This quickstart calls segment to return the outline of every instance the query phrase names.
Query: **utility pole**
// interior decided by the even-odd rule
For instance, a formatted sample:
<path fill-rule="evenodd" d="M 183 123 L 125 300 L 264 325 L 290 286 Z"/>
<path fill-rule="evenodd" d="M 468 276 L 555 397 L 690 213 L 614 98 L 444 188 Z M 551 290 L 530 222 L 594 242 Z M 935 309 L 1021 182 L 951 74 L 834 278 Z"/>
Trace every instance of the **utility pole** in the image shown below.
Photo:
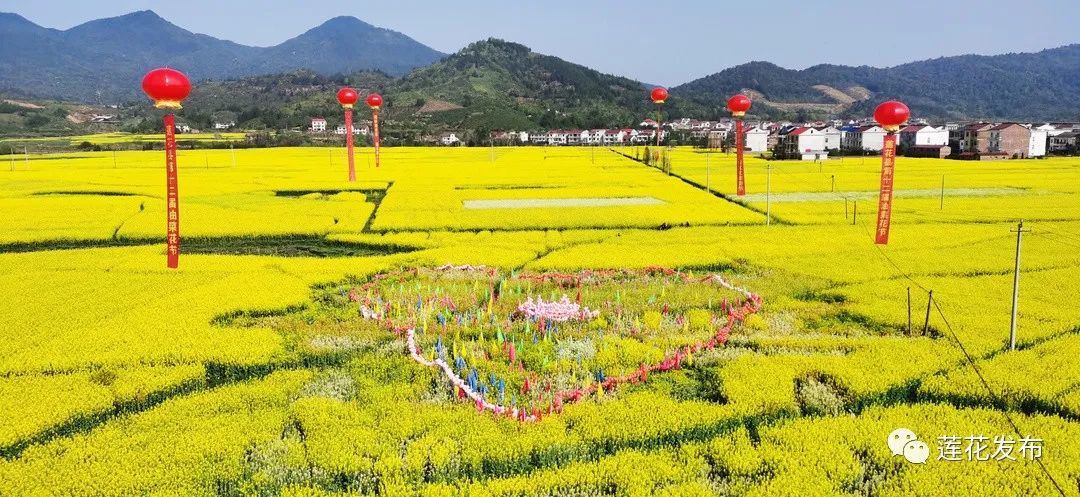
<path fill-rule="evenodd" d="M 853 200 L 852 205 L 852 225 L 856 225 L 857 211 L 857 200 Z"/>
<path fill-rule="evenodd" d="M 944 196 L 945 177 L 946 176 L 942 175 L 941 187 L 940 200 L 939 210 L 943 210 Z"/>
<path fill-rule="evenodd" d="M 1011 319 L 1010 322 L 1010 350 L 1015 350 L 1016 346 L 1016 338 L 1018 309 L 1019 287 L 1021 247 L 1022 233 L 1029 230 L 1024 230 L 1022 220 L 1020 220 L 1016 229 L 1017 237 L 1014 272 Z"/>
<path fill-rule="evenodd" d="M 708 192 L 711 192 L 710 173 L 710 162 L 711 150 L 707 148 L 706 155 L 706 188 Z"/>
<path fill-rule="evenodd" d="M 767 164 L 767 177 L 766 208 L 766 222 L 767 226 L 771 224 L 771 164 Z"/>
<path fill-rule="evenodd" d="M 911 289 L 910 285 L 907 289 L 907 335 L 910 336 L 912 335 L 912 319 L 911 296 Z"/>
<path fill-rule="evenodd" d="M 835 175 L 831 175 L 831 192 L 835 192 Z"/>
<path fill-rule="evenodd" d="M 923 336 L 927 335 L 929 327 L 930 313 L 931 307 L 933 303 L 933 289 L 929 290 L 928 299 L 927 309 L 925 317 L 923 332 Z"/>

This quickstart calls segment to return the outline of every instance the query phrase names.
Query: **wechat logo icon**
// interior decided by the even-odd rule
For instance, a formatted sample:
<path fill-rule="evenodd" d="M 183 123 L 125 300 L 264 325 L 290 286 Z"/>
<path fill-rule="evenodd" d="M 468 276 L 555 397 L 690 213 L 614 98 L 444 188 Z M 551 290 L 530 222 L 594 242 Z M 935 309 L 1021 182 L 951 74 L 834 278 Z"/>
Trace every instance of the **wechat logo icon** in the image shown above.
<path fill-rule="evenodd" d="M 889 435 L 887 442 L 893 456 L 902 455 L 909 462 L 915 464 L 924 464 L 929 457 L 930 453 L 928 445 L 924 442 L 920 441 L 913 431 L 906 428 L 898 428 Z"/>

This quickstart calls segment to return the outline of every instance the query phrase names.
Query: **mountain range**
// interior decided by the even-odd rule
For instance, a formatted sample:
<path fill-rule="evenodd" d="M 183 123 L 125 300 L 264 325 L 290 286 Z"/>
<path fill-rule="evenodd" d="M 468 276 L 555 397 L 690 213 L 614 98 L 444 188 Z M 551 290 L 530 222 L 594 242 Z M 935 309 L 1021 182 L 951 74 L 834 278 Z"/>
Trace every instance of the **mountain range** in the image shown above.
<path fill-rule="evenodd" d="M 0 89 L 9 88 L 42 97 L 98 103 L 140 99 L 139 81 L 148 69 L 160 66 L 180 67 L 194 80 L 230 78 L 308 69 L 327 74 L 377 70 L 396 76 L 437 61 L 445 55 L 400 33 L 376 27 L 352 17 L 338 17 L 278 45 L 264 48 L 247 46 L 188 31 L 165 20 L 152 11 L 146 10 L 115 17 L 91 21 L 63 31 L 42 27 L 16 14 L 0 12 Z"/>
<path fill-rule="evenodd" d="M 476 42 L 451 55 L 443 54 L 402 34 L 376 27 L 352 17 L 338 17 L 271 48 L 251 47 L 184 30 L 147 10 L 93 21 L 63 31 L 41 27 L 15 14 L 0 14 L 0 89 L 4 94 L 95 103 L 143 101 L 138 82 L 146 69 L 162 65 L 180 68 L 197 82 L 190 100 L 194 116 L 229 110 L 257 127 L 300 126 L 306 113 L 333 111 L 332 91 L 344 81 L 385 93 L 389 113 L 417 128 L 515 129 L 630 125 L 655 112 L 640 81 L 601 72 L 548 55 L 539 54 L 518 43 L 493 39 Z M 958 119 L 1080 120 L 1080 43 L 1036 52 L 989 56 L 967 55 L 920 61 L 887 68 L 817 65 L 801 70 L 786 69 L 768 62 L 748 62 L 672 88 L 672 97 L 663 109 L 668 117 L 720 118 L 729 115 L 723 105 L 729 95 L 742 91 L 754 98 L 752 117 L 801 120 L 868 116 L 878 102 L 888 99 L 904 100 L 917 118 Z M 276 98 L 262 98 L 270 90 Z"/>
<path fill-rule="evenodd" d="M 914 62 L 887 68 L 818 65 L 802 70 L 786 69 L 767 62 L 750 62 L 673 88 L 671 93 L 684 96 L 705 105 L 714 105 L 735 92 L 743 91 L 754 97 L 755 102 L 778 111 L 813 113 L 846 116 L 868 116 L 879 101 L 894 99 L 904 101 L 917 116 L 952 119 L 1015 119 L 1080 120 L 1080 43 L 1033 53 L 1014 53 L 990 56 L 964 55 Z"/>

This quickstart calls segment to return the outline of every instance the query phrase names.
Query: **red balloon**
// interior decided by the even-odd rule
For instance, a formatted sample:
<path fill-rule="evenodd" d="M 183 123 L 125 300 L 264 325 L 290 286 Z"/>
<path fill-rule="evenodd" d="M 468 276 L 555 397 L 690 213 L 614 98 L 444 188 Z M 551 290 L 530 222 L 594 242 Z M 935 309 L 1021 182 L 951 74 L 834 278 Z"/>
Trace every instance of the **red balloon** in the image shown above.
<path fill-rule="evenodd" d="M 744 113 L 750 109 L 752 102 L 747 96 L 741 94 L 737 94 L 728 99 L 727 104 L 728 109 L 733 113 Z"/>
<path fill-rule="evenodd" d="M 373 93 L 367 96 L 366 101 L 367 105 L 373 109 L 378 109 L 382 106 L 383 102 L 383 97 L 377 93 Z"/>
<path fill-rule="evenodd" d="M 669 95 L 667 90 L 662 87 L 655 87 L 651 92 L 650 96 L 652 101 L 656 104 L 663 104 L 667 100 Z"/>
<path fill-rule="evenodd" d="M 358 101 L 358 93 L 353 89 L 349 87 L 342 87 L 337 94 L 337 99 L 343 107 L 350 108 Z"/>
<path fill-rule="evenodd" d="M 192 86 L 189 79 L 182 72 L 169 68 L 158 68 L 147 73 L 142 80 L 142 87 L 144 91 L 155 103 L 155 107 L 162 108 L 180 108 L 183 100 L 190 94 Z"/>
<path fill-rule="evenodd" d="M 882 127 L 895 129 L 902 124 L 907 121 L 910 115 L 910 110 L 906 105 L 898 101 L 887 101 L 878 105 L 874 113 L 874 118 Z"/>

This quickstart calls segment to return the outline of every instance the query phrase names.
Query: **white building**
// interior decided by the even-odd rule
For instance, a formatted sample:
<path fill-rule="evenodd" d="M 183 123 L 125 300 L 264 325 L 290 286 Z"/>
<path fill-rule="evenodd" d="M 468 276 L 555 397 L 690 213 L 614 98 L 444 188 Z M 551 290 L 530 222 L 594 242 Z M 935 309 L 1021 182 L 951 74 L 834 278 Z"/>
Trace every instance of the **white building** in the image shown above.
<path fill-rule="evenodd" d="M 233 121 L 228 121 L 224 122 L 214 122 L 214 129 L 219 130 L 225 130 L 230 129 L 236 126 L 236 123 Z"/>
<path fill-rule="evenodd" d="M 916 138 L 916 146 L 943 146 L 948 145 L 949 133 L 947 129 L 943 126 L 937 127 L 929 125 L 918 131 Z"/>
<path fill-rule="evenodd" d="M 841 136 L 841 149 L 850 150 L 861 148 L 861 133 L 858 126 L 853 125 L 849 125 L 840 128 Z"/>
<path fill-rule="evenodd" d="M 744 144 L 745 151 L 760 153 L 761 152 L 765 152 L 768 148 L 768 144 L 769 130 L 759 127 L 753 127 L 745 131 Z"/>
<path fill-rule="evenodd" d="M 545 131 L 537 132 L 529 134 L 529 140 L 534 144 L 548 144 L 550 138 L 549 133 Z"/>
<path fill-rule="evenodd" d="M 566 145 L 568 141 L 568 133 L 563 130 L 553 130 L 548 132 L 548 145 Z"/>
<path fill-rule="evenodd" d="M 603 144 L 605 141 L 605 137 L 607 133 L 607 129 L 595 129 L 591 130 L 587 130 L 588 136 L 588 144 L 595 145 Z"/>
<path fill-rule="evenodd" d="M 447 146 L 459 145 L 462 141 L 458 138 L 454 132 L 449 132 L 441 135 L 439 141 L 442 145 Z"/>
<path fill-rule="evenodd" d="M 327 122 L 325 118 L 319 117 L 312 117 L 311 120 L 311 126 L 310 128 L 312 132 L 325 132 L 327 127 Z"/>
<path fill-rule="evenodd" d="M 949 137 L 949 132 L 944 126 L 940 127 L 935 127 L 931 125 L 910 125 L 901 129 L 899 133 L 899 146 L 906 148 L 932 146 L 941 146 L 948 145 Z"/>
<path fill-rule="evenodd" d="M 819 129 L 824 136 L 824 150 L 839 150 L 841 147 L 842 132 L 834 126 L 826 126 Z"/>
<path fill-rule="evenodd" d="M 530 135 L 528 132 L 522 131 L 518 133 L 518 137 L 519 143 L 526 144 L 524 143 L 529 143 L 530 139 Z"/>
<path fill-rule="evenodd" d="M 631 143 L 635 143 L 646 144 L 655 143 L 656 134 L 656 130 L 633 130 L 630 140 Z"/>
<path fill-rule="evenodd" d="M 603 136 L 603 143 L 607 145 L 613 145 L 626 143 L 629 139 L 630 134 L 632 130 L 628 129 L 612 129 L 610 130 L 606 130 Z"/>
<path fill-rule="evenodd" d="M 886 131 L 878 126 L 874 125 L 872 126 L 863 126 L 859 128 L 859 134 L 860 146 L 863 150 L 870 151 L 881 151 L 883 147 Z"/>
<path fill-rule="evenodd" d="M 588 143 L 588 131 L 576 130 L 569 130 L 566 134 L 567 138 L 566 145 L 576 145 L 584 143 Z"/>
<path fill-rule="evenodd" d="M 804 160 L 814 160 L 828 156 L 825 150 L 826 136 L 824 132 L 811 127 L 799 127 L 790 130 L 782 136 L 777 145 L 777 155 L 783 158 L 800 158 Z"/>
<path fill-rule="evenodd" d="M 354 126 L 352 131 L 354 135 L 367 135 L 367 128 L 362 126 Z M 340 135 L 346 135 L 346 127 L 343 125 L 338 125 L 335 130 L 335 134 Z"/>
<path fill-rule="evenodd" d="M 1041 130 L 1037 128 L 1032 128 L 1029 143 L 1028 157 L 1038 157 L 1047 155 L 1048 134 L 1046 130 Z"/>

